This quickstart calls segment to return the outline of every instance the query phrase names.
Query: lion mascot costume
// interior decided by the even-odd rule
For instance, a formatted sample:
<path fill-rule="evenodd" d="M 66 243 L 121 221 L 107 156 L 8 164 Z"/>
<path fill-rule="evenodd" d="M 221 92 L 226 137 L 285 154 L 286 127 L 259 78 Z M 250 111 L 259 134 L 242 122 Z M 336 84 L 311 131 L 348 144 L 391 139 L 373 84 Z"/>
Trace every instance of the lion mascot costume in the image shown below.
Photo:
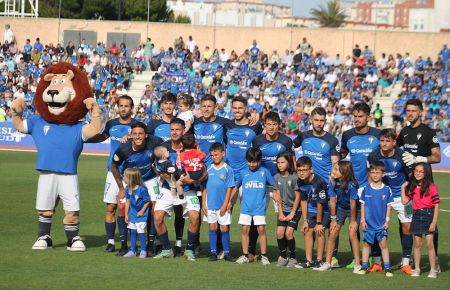
<path fill-rule="evenodd" d="M 77 163 L 85 141 L 99 133 L 102 127 L 101 118 L 101 111 L 94 99 L 86 74 L 76 67 L 68 63 L 59 63 L 52 66 L 42 75 L 34 98 L 37 114 L 23 120 L 21 114 L 26 106 L 23 98 L 16 99 L 12 104 L 12 121 L 17 131 L 32 136 L 37 148 L 37 155 L 36 168 L 40 173 L 37 189 L 36 206 L 39 215 L 38 238 L 31 249 L 40 250 L 52 248 L 53 243 L 50 234 L 52 220 L 58 200 L 62 201 L 65 213 L 63 221 L 67 240 L 67 249 L 71 251 L 86 251 L 85 245 L 78 235 L 79 229 L 79 214 L 80 208 L 79 189 L 77 171 Z M 90 110 L 92 114 L 91 122 L 87 124 L 82 120 Z"/>

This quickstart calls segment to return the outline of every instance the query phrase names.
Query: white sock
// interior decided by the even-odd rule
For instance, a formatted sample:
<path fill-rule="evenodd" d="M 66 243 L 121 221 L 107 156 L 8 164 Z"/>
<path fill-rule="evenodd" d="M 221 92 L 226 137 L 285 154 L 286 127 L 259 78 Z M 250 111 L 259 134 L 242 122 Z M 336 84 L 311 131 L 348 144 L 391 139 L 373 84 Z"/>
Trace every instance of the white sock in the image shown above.
<path fill-rule="evenodd" d="M 115 244 L 115 240 L 113 239 L 108 239 L 108 244 L 110 244 L 114 245 Z"/>
<path fill-rule="evenodd" d="M 180 240 L 176 240 L 175 246 L 177 247 L 181 247 L 182 245 L 182 241 Z"/>
<path fill-rule="evenodd" d="M 408 258 L 402 258 L 402 266 L 409 265 L 410 259 Z"/>
<path fill-rule="evenodd" d="M 381 257 L 379 256 L 375 257 L 373 257 L 373 262 L 379 264 L 381 264 Z"/>

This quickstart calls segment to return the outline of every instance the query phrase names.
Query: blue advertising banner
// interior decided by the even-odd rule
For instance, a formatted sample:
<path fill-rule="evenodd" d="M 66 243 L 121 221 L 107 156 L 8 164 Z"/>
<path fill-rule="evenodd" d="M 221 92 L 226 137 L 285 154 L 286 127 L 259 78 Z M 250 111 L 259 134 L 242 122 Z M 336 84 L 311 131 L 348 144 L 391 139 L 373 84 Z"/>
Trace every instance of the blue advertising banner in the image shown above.
<path fill-rule="evenodd" d="M 10 122 L 4 122 L 0 124 L 0 149 L 36 150 L 34 142 L 32 136 L 27 134 L 23 134 L 16 131 L 12 123 Z M 110 146 L 110 140 L 108 139 L 101 143 L 97 143 L 93 144 L 89 143 L 85 143 L 83 147 L 83 153 L 103 154 L 108 155 Z"/>

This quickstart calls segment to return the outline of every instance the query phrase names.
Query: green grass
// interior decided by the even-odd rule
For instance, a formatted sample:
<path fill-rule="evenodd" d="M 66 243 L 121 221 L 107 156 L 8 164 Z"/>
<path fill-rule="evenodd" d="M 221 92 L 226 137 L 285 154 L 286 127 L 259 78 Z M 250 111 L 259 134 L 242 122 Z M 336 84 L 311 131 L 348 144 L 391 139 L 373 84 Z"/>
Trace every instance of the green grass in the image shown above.
<path fill-rule="evenodd" d="M 436 280 L 426 279 L 427 268 L 420 278 L 414 279 L 395 271 L 393 278 L 386 278 L 380 272 L 363 276 L 353 275 L 348 269 L 339 269 L 324 273 L 317 273 L 309 269 L 280 269 L 275 266 L 278 251 L 276 246 L 275 229 L 276 220 L 272 209 L 268 210 L 268 231 L 269 256 L 273 264 L 265 268 L 259 264 L 239 265 L 222 261 L 212 263 L 207 261 L 208 245 L 206 223 L 202 224 L 202 254 L 197 262 L 189 262 L 181 258 L 168 260 L 136 259 L 125 259 L 103 252 L 105 244 L 103 190 L 106 171 L 106 157 L 90 156 L 81 156 L 79 166 L 79 176 L 81 191 L 81 236 L 86 240 L 88 251 L 84 253 L 70 253 L 65 248 L 65 237 L 62 225 L 62 206 L 58 207 L 53 225 L 52 236 L 55 246 L 53 250 L 45 251 L 32 251 L 31 247 L 36 238 L 37 224 L 37 217 L 35 209 L 35 196 L 38 174 L 34 169 L 35 153 L 7 152 L 1 151 L 0 156 L 0 198 L 0 243 L 2 251 L 0 263 L 0 289 L 26 289 L 30 288 L 65 289 L 97 289 L 136 288 L 172 289 L 181 287 L 189 289 L 217 288 L 222 289 L 283 289 L 306 288 L 323 289 L 334 286 L 335 289 L 415 289 L 428 287 L 430 289 L 448 289 L 450 282 L 450 272 L 448 267 L 450 243 L 450 212 L 440 212 L 439 222 L 440 236 L 440 262 L 443 271 Z M 389 242 L 392 263 L 396 264 L 401 257 L 396 218 L 392 218 Z M 232 253 L 236 258 L 240 253 L 240 228 L 237 224 L 238 215 L 234 214 L 231 237 L 232 241 Z M 449 198 L 450 182 L 450 174 L 434 173 L 442 197 Z M 342 265 L 351 260 L 346 230 L 342 230 L 339 257 Z M 301 233 L 296 233 L 297 252 L 300 259 L 304 259 L 303 240 Z M 442 199 L 441 209 L 450 210 L 450 199 Z M 427 267 L 427 258 L 423 248 L 422 264 Z M 169 230 L 173 235 L 173 222 L 168 219 Z"/>

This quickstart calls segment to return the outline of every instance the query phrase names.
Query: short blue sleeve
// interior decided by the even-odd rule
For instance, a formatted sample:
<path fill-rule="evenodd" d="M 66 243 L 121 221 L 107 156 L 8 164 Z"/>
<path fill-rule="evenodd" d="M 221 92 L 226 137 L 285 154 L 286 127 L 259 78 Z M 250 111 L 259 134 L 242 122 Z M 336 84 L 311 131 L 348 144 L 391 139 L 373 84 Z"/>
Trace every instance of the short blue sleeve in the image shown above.
<path fill-rule="evenodd" d="M 328 186 L 328 194 L 330 198 L 332 197 L 336 197 L 337 195 L 335 189 L 334 191 L 334 186 L 332 182 L 333 181 L 329 181 Z"/>
<path fill-rule="evenodd" d="M 226 180 L 226 184 L 227 188 L 230 188 L 235 187 L 234 173 L 232 169 L 231 168 L 227 168 L 229 169 L 227 175 Z"/>

